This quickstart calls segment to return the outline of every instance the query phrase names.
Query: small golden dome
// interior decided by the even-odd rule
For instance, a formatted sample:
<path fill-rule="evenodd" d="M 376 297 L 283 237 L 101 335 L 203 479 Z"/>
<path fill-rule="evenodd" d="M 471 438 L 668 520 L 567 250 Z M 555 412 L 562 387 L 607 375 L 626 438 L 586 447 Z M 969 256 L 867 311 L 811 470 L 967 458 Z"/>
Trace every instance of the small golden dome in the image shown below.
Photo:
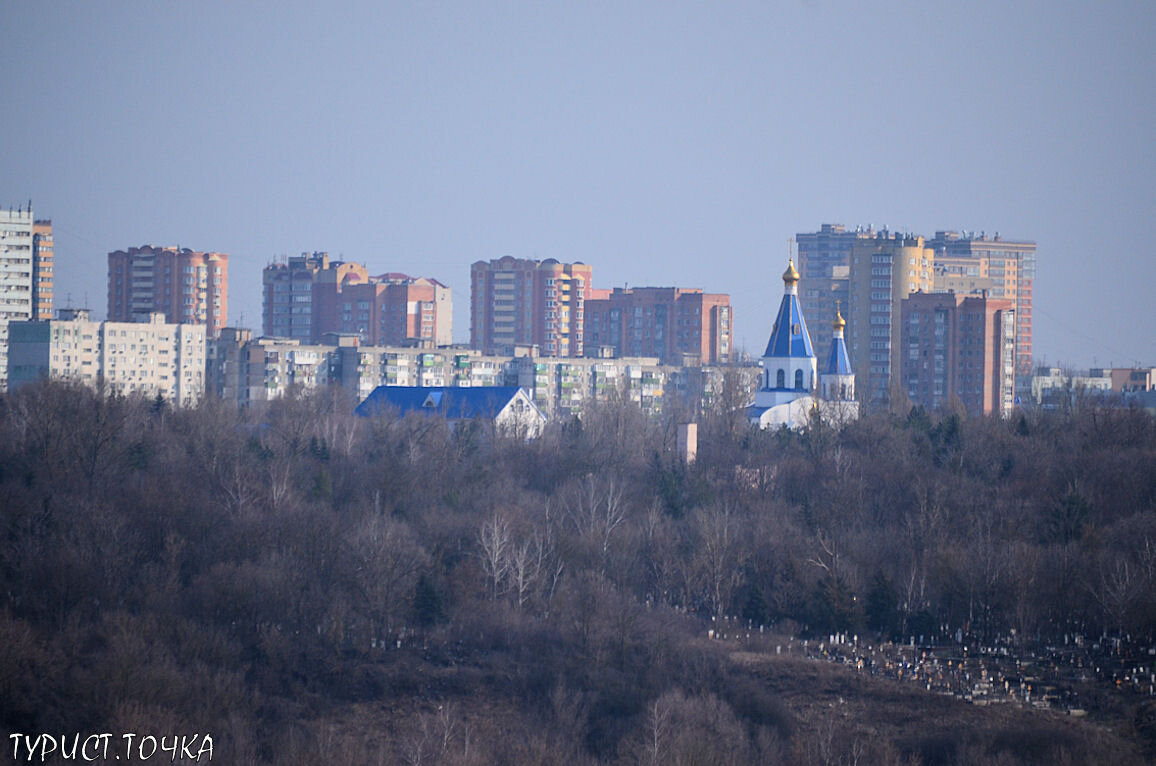
<path fill-rule="evenodd" d="M 839 307 L 837 306 L 836 318 L 833 323 L 833 327 L 835 331 L 841 331 L 845 329 L 846 323 L 845 319 L 842 317 L 841 312 Z"/>
<path fill-rule="evenodd" d="M 782 278 L 785 283 L 790 284 L 797 283 L 799 280 L 799 274 L 793 264 L 793 259 L 789 259 L 789 264 L 787 269 L 783 274 Z"/>

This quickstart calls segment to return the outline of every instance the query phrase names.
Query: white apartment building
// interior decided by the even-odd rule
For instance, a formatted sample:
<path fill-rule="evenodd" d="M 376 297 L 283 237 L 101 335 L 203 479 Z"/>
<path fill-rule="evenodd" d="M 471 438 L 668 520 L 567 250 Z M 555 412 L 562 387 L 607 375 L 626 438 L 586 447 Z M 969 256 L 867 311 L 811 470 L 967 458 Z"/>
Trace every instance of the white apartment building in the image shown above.
<path fill-rule="evenodd" d="M 33 314 L 33 214 L 29 206 L 29 210 L 0 210 L 0 391 L 5 386 L 8 377 L 7 343 L 9 322 L 30 319 Z"/>
<path fill-rule="evenodd" d="M 156 312 L 143 316 L 140 322 L 92 322 L 86 309 L 61 309 L 54 320 L 12 322 L 9 328 L 8 351 L 10 366 L 10 386 L 14 388 L 44 378 L 71 380 L 94 386 L 102 384 L 111 392 L 127 395 L 159 396 L 181 406 L 191 406 L 200 401 L 205 392 L 206 348 L 206 327 L 201 325 L 165 323 L 163 314 Z"/>

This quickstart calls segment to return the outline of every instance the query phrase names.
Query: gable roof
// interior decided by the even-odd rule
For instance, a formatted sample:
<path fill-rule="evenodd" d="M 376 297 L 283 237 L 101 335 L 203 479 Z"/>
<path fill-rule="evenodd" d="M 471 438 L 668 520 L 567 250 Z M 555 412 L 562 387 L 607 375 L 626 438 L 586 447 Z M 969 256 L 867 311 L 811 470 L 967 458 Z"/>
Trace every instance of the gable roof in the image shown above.
<path fill-rule="evenodd" d="M 813 357 L 814 353 L 797 296 L 788 292 L 783 297 L 764 356 L 781 358 L 794 357 Z"/>
<path fill-rule="evenodd" d="M 403 417 L 412 412 L 422 412 L 452 419 L 472 419 L 479 418 L 494 419 L 517 395 L 521 389 L 516 386 L 460 387 L 425 387 L 379 386 L 355 409 L 355 413 L 366 418 L 393 410 Z"/>

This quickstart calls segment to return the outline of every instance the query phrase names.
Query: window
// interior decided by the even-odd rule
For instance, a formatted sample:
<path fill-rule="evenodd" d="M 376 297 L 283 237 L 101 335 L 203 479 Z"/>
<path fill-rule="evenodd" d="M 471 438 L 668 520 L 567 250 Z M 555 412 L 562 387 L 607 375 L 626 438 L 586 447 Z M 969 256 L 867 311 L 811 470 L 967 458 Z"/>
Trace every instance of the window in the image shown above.
<path fill-rule="evenodd" d="M 796 370 L 795 377 L 795 390 L 803 390 L 803 379 L 804 381 L 803 371 L 800 369 Z"/>
<path fill-rule="evenodd" d="M 780 368 L 777 373 L 776 387 L 781 389 L 785 387 L 785 371 Z"/>

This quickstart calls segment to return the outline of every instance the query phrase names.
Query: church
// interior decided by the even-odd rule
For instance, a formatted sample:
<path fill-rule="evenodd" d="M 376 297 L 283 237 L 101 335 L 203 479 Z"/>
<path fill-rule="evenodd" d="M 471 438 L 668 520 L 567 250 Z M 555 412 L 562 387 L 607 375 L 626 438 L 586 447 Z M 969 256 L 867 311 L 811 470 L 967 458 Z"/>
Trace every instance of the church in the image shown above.
<path fill-rule="evenodd" d="M 765 352 L 760 362 L 761 370 L 760 386 L 755 394 L 754 403 L 747 408 L 748 421 L 763 428 L 787 427 L 797 429 L 806 426 L 816 412 L 823 421 L 836 425 L 857 419 L 860 405 L 855 399 L 855 379 L 849 360 L 843 334 L 846 323 L 837 309 L 829 353 L 821 374 L 798 297 L 799 274 L 791 259 L 783 275 L 784 293 Z"/>

